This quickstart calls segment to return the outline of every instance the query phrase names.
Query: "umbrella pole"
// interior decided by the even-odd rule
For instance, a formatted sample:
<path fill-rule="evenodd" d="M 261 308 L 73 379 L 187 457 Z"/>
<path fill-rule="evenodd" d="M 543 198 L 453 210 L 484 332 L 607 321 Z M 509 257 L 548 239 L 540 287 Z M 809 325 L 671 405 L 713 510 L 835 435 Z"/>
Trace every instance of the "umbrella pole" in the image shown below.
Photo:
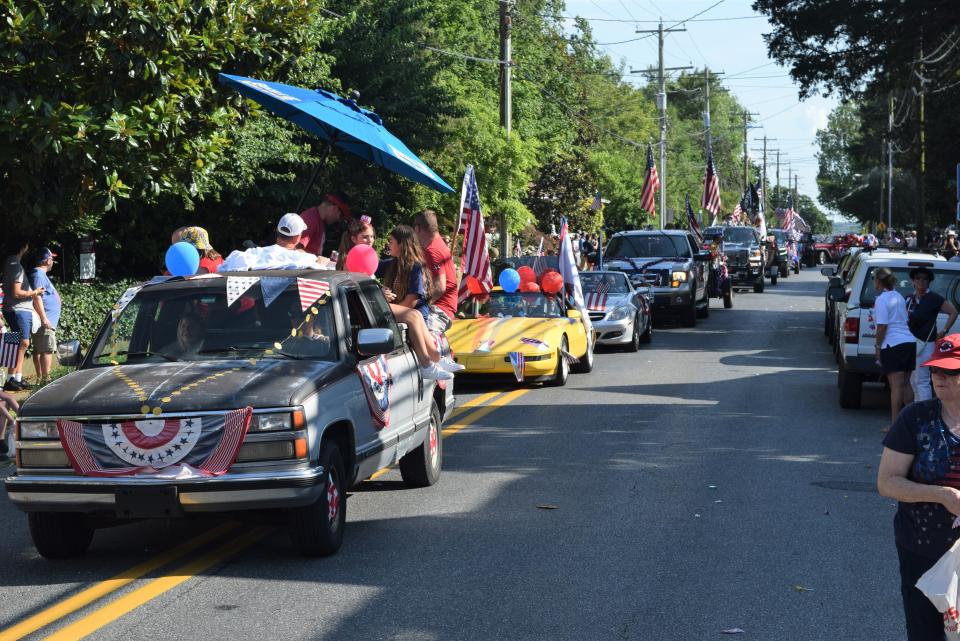
<path fill-rule="evenodd" d="M 295 209 L 294 212 L 299 214 L 303 209 L 303 205 L 317 178 L 319 173 L 325 165 L 325 163 L 332 147 L 332 144 L 328 143 L 325 146 L 319 162 L 312 174 L 308 184 L 301 196 Z"/>

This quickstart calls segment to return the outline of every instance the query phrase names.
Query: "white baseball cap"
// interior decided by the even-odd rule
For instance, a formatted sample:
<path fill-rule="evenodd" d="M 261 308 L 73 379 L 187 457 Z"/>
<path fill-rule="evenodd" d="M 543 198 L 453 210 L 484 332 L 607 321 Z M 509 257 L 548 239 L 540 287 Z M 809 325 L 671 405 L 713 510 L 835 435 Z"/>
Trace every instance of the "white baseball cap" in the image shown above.
<path fill-rule="evenodd" d="M 301 234 L 308 228 L 301 216 L 295 213 L 285 213 L 278 223 L 277 230 L 286 236 L 296 236 Z"/>

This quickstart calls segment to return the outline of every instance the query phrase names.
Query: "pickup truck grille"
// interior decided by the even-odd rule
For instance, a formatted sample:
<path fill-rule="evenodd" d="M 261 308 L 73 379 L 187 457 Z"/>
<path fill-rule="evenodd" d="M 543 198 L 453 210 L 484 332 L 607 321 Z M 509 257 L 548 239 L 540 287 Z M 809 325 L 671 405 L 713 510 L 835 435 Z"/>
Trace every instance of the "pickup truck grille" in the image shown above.
<path fill-rule="evenodd" d="M 634 273 L 629 276 L 635 286 L 645 286 L 660 287 L 669 285 L 670 274 L 670 270 L 657 270 L 649 269 L 641 273 Z"/>
<path fill-rule="evenodd" d="M 736 250 L 731 252 L 727 252 L 726 255 L 729 266 L 736 267 L 744 267 L 749 265 L 748 250 L 742 249 L 744 250 Z"/>

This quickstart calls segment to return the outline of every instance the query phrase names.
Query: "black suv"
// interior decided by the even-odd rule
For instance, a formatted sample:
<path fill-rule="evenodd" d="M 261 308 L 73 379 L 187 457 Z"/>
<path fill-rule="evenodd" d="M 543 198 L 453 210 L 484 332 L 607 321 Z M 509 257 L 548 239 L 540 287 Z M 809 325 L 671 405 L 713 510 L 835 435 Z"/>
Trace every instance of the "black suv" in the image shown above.
<path fill-rule="evenodd" d="M 759 293 L 764 292 L 764 281 L 765 273 L 769 273 L 773 285 L 777 284 L 778 272 L 769 268 L 774 264 L 772 255 L 767 248 L 767 243 L 762 240 L 757 230 L 750 226 L 715 226 L 704 229 L 704 237 L 709 241 L 715 234 L 723 235 L 723 251 L 727 258 L 728 271 L 734 288 L 745 289 L 752 287 L 754 292 Z"/>

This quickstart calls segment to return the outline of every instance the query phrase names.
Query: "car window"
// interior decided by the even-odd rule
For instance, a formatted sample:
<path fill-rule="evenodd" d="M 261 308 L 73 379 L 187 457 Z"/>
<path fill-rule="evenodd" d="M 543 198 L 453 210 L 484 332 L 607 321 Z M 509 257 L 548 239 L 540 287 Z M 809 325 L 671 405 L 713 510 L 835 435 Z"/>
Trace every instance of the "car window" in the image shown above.
<path fill-rule="evenodd" d="M 351 348 L 356 345 L 358 334 L 360 330 L 373 328 L 374 325 L 369 313 L 364 305 L 359 291 L 354 288 L 349 288 L 344 290 L 346 302 L 346 317 Z"/>
<path fill-rule="evenodd" d="M 616 293 L 621 294 L 630 292 L 630 286 L 625 274 L 617 272 L 594 273 L 589 272 L 579 274 L 584 293 Z"/>
<path fill-rule="evenodd" d="M 930 284 L 930 290 L 944 297 L 956 306 L 960 303 L 957 299 L 957 282 L 960 277 L 960 272 L 951 270 L 931 268 L 935 278 Z M 877 295 L 873 281 L 873 274 L 875 270 L 885 266 L 879 265 L 868 265 L 860 294 L 860 306 L 865 307 L 873 307 Z M 914 289 L 912 282 L 909 277 L 911 266 L 893 267 L 887 266 L 893 273 L 897 280 L 896 290 L 905 297 L 913 293 Z"/>
<path fill-rule="evenodd" d="M 717 233 L 721 233 L 725 243 L 749 244 L 755 242 L 755 233 L 752 227 L 724 226 L 726 227 L 709 227 L 705 232 L 705 236 L 709 237 Z"/>
<path fill-rule="evenodd" d="M 395 317 L 380 288 L 374 281 L 365 281 L 360 284 L 360 288 L 373 314 L 373 323 L 375 327 L 389 329 L 393 332 L 394 340 L 394 349 L 402 348 L 402 338 Z"/>
<path fill-rule="evenodd" d="M 336 360 L 338 356 L 332 306 L 319 301 L 304 311 L 301 306 L 298 289 L 292 285 L 265 306 L 259 286 L 251 287 L 229 305 L 223 283 L 216 288 L 166 288 L 141 290 L 123 311 L 110 320 L 91 350 L 93 366 L 102 366 L 128 363 L 241 358 L 300 358 Z"/>

